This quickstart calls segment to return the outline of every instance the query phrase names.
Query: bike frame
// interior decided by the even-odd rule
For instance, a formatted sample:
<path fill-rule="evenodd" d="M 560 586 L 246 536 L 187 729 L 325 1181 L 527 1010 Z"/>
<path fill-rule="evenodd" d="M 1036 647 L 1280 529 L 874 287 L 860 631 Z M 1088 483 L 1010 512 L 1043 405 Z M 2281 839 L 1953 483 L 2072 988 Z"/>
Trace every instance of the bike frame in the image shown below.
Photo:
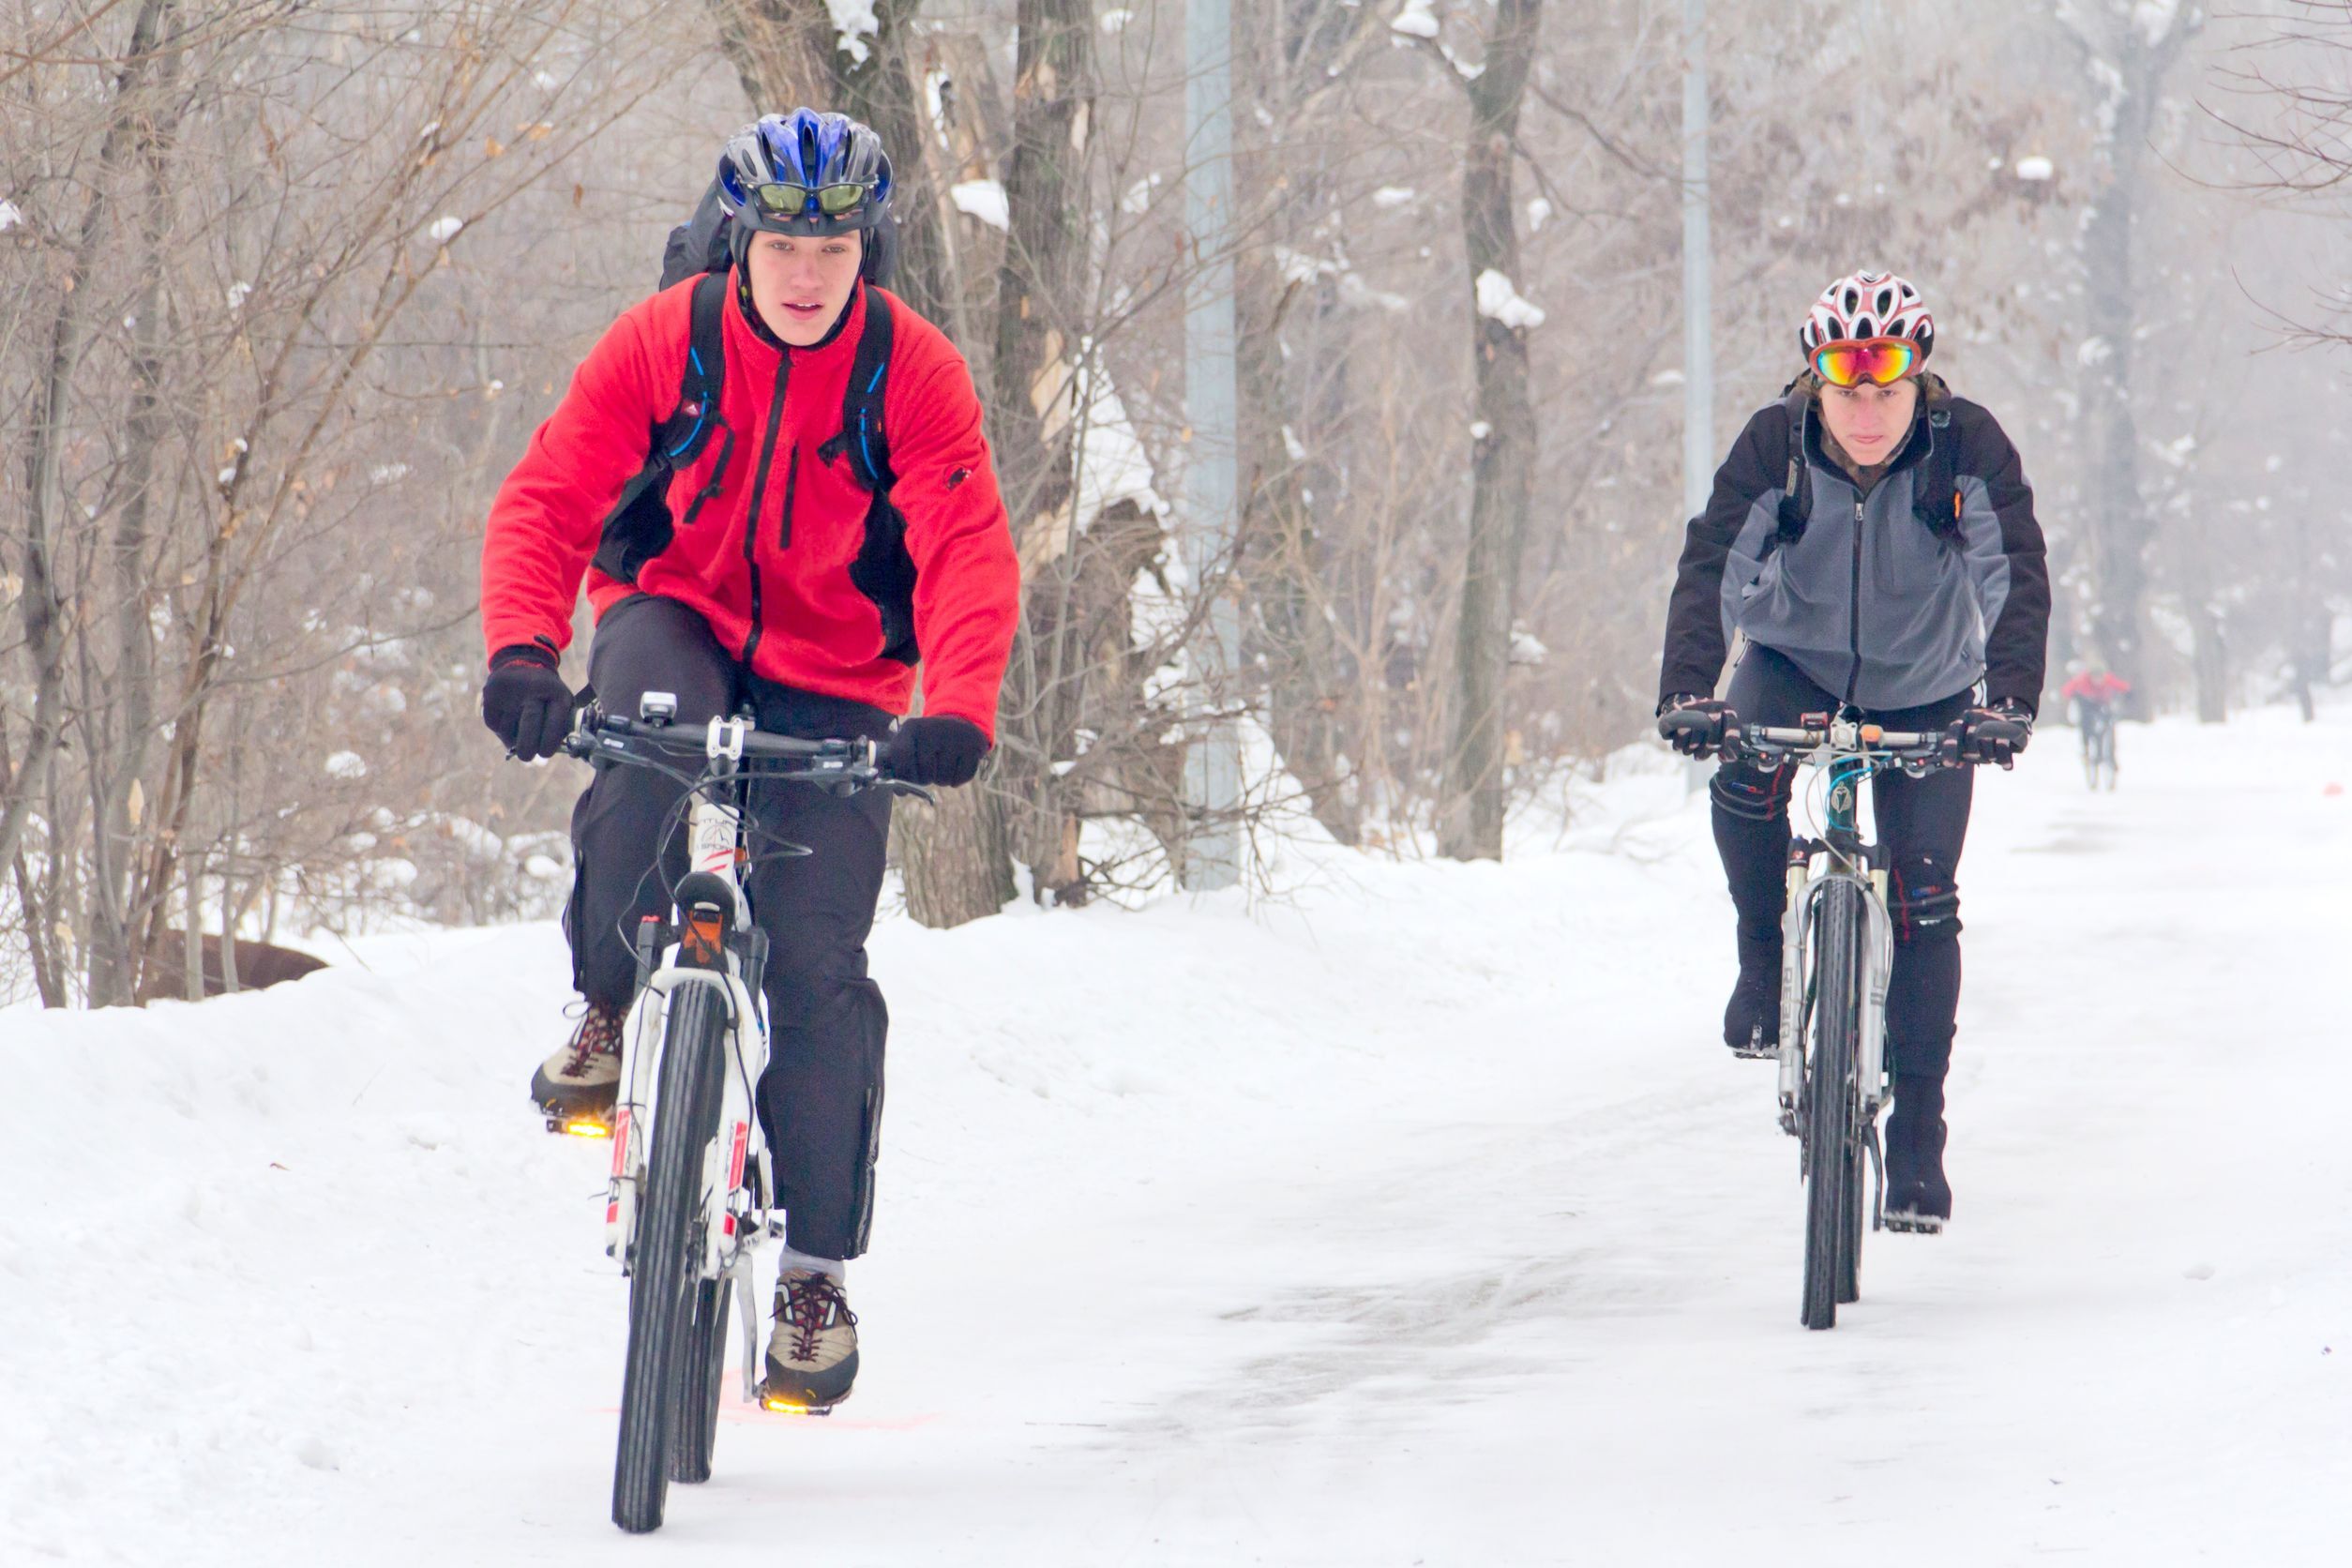
<path fill-rule="evenodd" d="M 1820 898 L 1834 882 L 1857 883 L 1868 909 L 1870 936 L 1863 954 L 1865 982 L 1859 1030 L 1864 1117 L 1873 1117 L 1884 1101 L 1883 1034 L 1885 1003 L 1892 957 L 1892 926 L 1887 904 L 1887 870 L 1876 863 L 1877 848 L 1862 841 L 1856 820 L 1861 787 L 1880 765 L 1861 747 L 1858 724 L 1843 720 L 1832 726 L 1832 739 L 1812 757 L 1798 760 L 1829 769 L 1824 838 L 1791 842 L 1784 927 L 1779 1075 L 1779 1096 L 1783 1126 L 1793 1134 L 1804 1074 L 1803 1045 L 1811 1003 L 1811 946 Z"/>

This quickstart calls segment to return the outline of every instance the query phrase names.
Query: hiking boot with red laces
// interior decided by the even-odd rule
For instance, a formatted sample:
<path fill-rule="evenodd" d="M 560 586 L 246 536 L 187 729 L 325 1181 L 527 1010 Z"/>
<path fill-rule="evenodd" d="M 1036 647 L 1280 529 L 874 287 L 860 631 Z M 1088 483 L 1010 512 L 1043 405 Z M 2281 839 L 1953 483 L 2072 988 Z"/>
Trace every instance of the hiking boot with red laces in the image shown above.
<path fill-rule="evenodd" d="M 859 1367 L 855 1316 L 847 1305 L 840 1282 L 827 1272 L 789 1268 L 779 1278 L 775 1304 L 775 1327 L 767 1347 L 763 1403 L 772 1409 L 822 1411 L 848 1396 Z"/>
<path fill-rule="evenodd" d="M 551 1118 L 581 1118 L 610 1123 L 616 1100 L 625 1008 L 591 1003 L 568 1043 L 560 1048 L 538 1067 L 532 1084 L 532 1098 Z"/>

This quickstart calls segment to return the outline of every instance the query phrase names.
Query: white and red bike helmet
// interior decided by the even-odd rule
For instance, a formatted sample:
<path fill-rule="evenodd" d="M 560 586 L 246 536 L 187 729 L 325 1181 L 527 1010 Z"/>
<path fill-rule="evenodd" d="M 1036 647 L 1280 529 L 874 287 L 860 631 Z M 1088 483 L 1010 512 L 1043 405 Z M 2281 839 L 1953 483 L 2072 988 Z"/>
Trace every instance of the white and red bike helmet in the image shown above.
<path fill-rule="evenodd" d="M 1933 318 L 1918 290 L 1909 281 L 1890 273 L 1862 270 L 1831 283 L 1813 304 L 1800 330 L 1801 346 L 1809 363 L 1824 343 L 1905 338 L 1917 344 L 1917 359 L 1923 363 L 1931 354 L 1936 331 Z"/>

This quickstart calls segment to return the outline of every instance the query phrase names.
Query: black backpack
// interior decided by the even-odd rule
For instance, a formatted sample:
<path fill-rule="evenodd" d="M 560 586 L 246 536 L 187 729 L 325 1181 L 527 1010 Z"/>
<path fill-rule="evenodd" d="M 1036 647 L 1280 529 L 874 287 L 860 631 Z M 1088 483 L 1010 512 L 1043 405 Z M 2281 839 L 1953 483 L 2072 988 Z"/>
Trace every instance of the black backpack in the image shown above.
<path fill-rule="evenodd" d="M 660 284 L 664 290 L 694 276 L 689 347 L 675 407 L 649 434 L 647 460 L 605 518 L 594 564 L 604 573 L 632 584 L 643 565 L 669 548 L 677 528 L 692 524 L 704 503 L 718 492 L 733 454 L 735 434 L 718 415 L 725 379 L 724 310 L 732 278 L 727 217 L 715 180 L 687 221 L 672 229 L 666 244 Z M 847 457 L 853 478 L 871 496 L 863 546 L 850 571 L 853 583 L 881 608 L 885 656 L 911 664 L 917 658 L 912 616 L 914 566 L 904 546 L 904 522 L 888 497 L 895 479 L 882 416 L 895 333 L 891 306 L 880 288 L 867 287 L 865 318 L 845 391 L 842 430 L 818 448 L 822 461 Z M 724 443 L 707 484 L 694 495 L 683 519 L 672 520 L 667 500 L 675 471 L 695 461 L 715 434 Z M 869 284 L 888 277 L 896 256 L 895 224 L 886 218 L 860 272 Z"/>
<path fill-rule="evenodd" d="M 1934 407 L 1926 415 L 1930 445 L 1914 472 L 1914 517 L 1938 539 L 1958 545 L 1963 498 L 1957 487 L 1957 438 L 1951 433 L 1952 415 L 1949 408 Z M 1794 544 L 1804 531 L 1810 509 L 1810 473 L 1805 439 L 1813 404 L 1810 390 L 1794 382 L 1785 394 L 1789 419 L 1787 470 L 1772 535 L 1766 541 L 1766 551 Z M 1949 496 L 1948 507 L 1940 500 Z"/>

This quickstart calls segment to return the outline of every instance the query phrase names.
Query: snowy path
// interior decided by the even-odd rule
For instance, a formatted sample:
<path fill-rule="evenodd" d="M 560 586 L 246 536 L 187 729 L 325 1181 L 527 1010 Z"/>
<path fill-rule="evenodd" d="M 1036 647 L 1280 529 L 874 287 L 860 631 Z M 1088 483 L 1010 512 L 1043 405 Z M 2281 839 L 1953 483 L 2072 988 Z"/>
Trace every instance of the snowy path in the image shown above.
<path fill-rule="evenodd" d="M 1385 1564 L 1815 1562 L 1844 1545 L 1923 1562 L 2332 1563 L 2352 1462 L 2352 1015 L 2326 991 L 2352 957 L 2352 713 L 2311 729 L 2266 713 L 2227 727 L 2126 729 L 2124 792 L 2087 796 L 2059 730 L 2013 776 L 1984 778 L 1965 867 L 1970 975 L 1952 1088 L 1954 1231 L 1866 1244 L 1862 1301 L 1827 1335 L 1798 1328 L 1795 1148 L 1771 1125 L 1769 1074 L 1711 1043 L 1728 968 L 1728 916 L 1698 807 L 1665 776 L 1613 785 L 1565 850 L 1473 867 L 1337 861 L 1290 908 L 1007 918 L 946 935 L 893 924 L 876 945 L 897 1025 L 877 1253 L 852 1269 L 869 1366 L 856 1398 L 827 1423 L 728 1411 L 712 1484 L 673 1490 L 667 1530 L 632 1542 L 606 1523 L 624 1289 L 596 1250 L 602 1151 L 545 1139 L 518 1101 L 563 989 L 561 947 L 546 927 L 371 943 L 367 961 L 277 992 L 129 1016 L 0 1015 L 13 1199 L 0 1228 L 0 1560 L 194 1565 L 695 1561 Z"/>

